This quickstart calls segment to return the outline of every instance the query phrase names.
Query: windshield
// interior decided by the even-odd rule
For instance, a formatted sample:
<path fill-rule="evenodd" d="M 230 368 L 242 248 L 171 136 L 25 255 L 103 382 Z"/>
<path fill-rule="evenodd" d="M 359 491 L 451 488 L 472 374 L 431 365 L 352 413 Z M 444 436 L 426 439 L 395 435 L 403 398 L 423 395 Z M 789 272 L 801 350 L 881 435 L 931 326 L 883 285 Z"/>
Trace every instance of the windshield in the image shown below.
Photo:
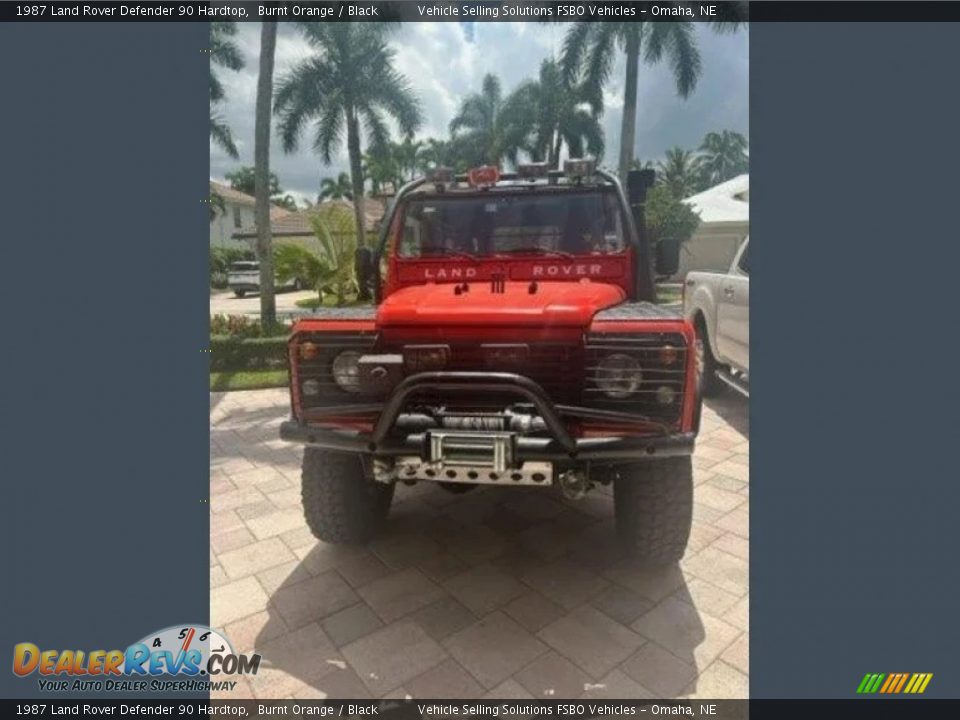
<path fill-rule="evenodd" d="M 230 271 L 250 271 L 259 269 L 259 264 L 256 262 L 235 262 L 230 265 Z"/>
<path fill-rule="evenodd" d="M 615 193 L 591 190 L 582 192 L 487 194 L 475 197 L 432 197 L 407 201 L 402 234 L 399 245 L 399 255 L 406 258 L 468 255 L 472 256 L 522 254 L 591 255 L 621 252 L 625 246 L 623 223 Z"/>

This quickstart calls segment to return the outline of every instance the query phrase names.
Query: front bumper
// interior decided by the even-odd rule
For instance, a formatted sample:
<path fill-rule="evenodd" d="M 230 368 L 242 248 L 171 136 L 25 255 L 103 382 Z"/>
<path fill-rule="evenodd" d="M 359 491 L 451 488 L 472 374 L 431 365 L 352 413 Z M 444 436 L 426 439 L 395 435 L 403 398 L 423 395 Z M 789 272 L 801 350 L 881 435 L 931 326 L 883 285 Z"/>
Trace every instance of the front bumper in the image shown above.
<path fill-rule="evenodd" d="M 610 462 L 691 455 L 694 449 L 695 433 L 677 433 L 668 436 L 588 438 L 575 440 L 573 449 L 564 448 L 556 439 L 518 436 L 515 441 L 515 458 L 520 461 L 541 461 L 560 462 L 581 461 Z M 280 436 L 285 440 L 336 451 L 373 454 L 391 457 L 417 455 L 426 459 L 428 451 L 429 432 L 413 433 L 403 438 L 388 438 L 379 443 L 373 443 L 371 434 L 357 431 L 314 427 L 294 421 L 281 423 Z"/>
<path fill-rule="evenodd" d="M 568 462 L 573 461 L 615 462 L 657 457 L 686 456 L 693 452 L 697 432 L 668 432 L 643 436 L 574 438 L 568 431 L 562 415 L 580 415 L 612 419 L 613 414 L 589 409 L 554 405 L 541 387 L 530 379 L 513 373 L 479 372 L 426 372 L 407 377 L 398 385 L 380 408 L 380 413 L 372 432 L 323 427 L 293 420 L 282 423 L 280 435 L 282 439 L 337 451 L 362 453 L 388 457 L 417 455 L 427 459 L 430 454 L 430 430 L 403 435 L 395 432 L 395 425 L 407 400 L 421 390 L 439 390 L 449 393 L 479 392 L 511 393 L 533 405 L 544 422 L 547 437 L 513 434 L 512 459 L 517 462 L 534 461 Z M 313 416 L 313 420 L 323 423 L 323 417 Z M 331 407 L 330 416 L 339 411 Z"/>

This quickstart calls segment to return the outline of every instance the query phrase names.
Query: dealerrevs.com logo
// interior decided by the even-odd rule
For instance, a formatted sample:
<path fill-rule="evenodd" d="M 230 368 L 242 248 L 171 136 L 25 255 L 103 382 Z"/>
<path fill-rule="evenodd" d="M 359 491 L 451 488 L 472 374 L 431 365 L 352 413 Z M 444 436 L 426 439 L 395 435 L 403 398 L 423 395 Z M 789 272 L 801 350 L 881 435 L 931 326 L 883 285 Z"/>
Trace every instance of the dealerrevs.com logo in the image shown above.
<path fill-rule="evenodd" d="M 223 635 L 205 626 L 197 625 L 170 626 L 151 634 L 123 649 L 102 650 L 42 649 L 32 642 L 15 644 L 13 656 L 13 673 L 21 677 L 38 676 L 39 690 L 52 692 L 69 691 L 115 691 L 120 692 L 155 691 L 191 691 L 232 690 L 237 683 L 228 676 L 257 674 L 262 656 L 255 654 L 237 654 Z"/>

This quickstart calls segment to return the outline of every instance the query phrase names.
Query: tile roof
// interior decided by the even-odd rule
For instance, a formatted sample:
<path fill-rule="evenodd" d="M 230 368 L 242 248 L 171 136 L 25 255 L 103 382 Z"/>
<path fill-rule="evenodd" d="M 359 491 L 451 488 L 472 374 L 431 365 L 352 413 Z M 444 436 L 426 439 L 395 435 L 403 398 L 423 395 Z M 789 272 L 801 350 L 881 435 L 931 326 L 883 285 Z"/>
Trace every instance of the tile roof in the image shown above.
<path fill-rule="evenodd" d="M 309 220 L 312 210 L 292 211 L 283 211 L 283 215 L 276 218 L 271 210 L 271 233 L 275 236 L 313 236 Z M 383 202 L 375 198 L 364 198 L 364 209 L 366 232 L 376 232 L 379 228 L 380 222 L 385 212 L 385 206 Z M 233 238 L 251 238 L 256 236 L 256 227 L 248 224 L 233 234 Z M 325 207 L 332 204 L 341 205 L 353 212 L 353 203 L 346 200 L 333 200 L 322 203 Z"/>

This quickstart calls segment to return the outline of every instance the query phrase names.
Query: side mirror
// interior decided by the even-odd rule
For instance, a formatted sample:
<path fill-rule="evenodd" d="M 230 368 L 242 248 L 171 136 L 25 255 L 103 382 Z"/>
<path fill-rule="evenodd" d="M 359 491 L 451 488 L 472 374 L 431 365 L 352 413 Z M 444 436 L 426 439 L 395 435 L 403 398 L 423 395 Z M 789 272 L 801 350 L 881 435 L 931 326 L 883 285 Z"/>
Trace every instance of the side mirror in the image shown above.
<path fill-rule="evenodd" d="M 678 240 L 674 238 L 663 238 L 656 244 L 655 269 L 657 275 L 661 277 L 669 277 L 674 275 L 679 271 L 680 257 L 680 244 Z"/>

